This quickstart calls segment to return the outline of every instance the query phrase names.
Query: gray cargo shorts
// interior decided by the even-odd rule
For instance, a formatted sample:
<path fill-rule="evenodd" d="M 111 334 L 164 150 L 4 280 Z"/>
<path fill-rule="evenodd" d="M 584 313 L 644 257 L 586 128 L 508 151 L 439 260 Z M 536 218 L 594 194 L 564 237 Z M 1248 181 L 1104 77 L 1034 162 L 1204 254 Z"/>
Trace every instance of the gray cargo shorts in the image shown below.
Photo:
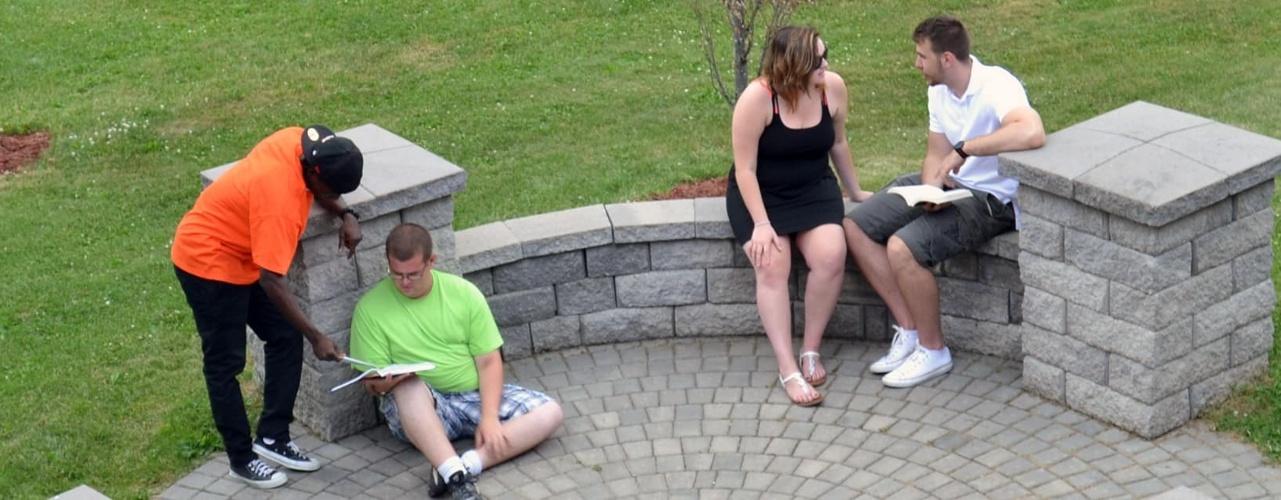
<path fill-rule="evenodd" d="M 887 193 L 887 189 L 894 186 L 920 184 L 920 173 L 902 175 L 880 190 L 870 199 L 855 207 L 845 215 L 874 241 L 884 246 L 891 236 L 896 236 L 903 241 L 920 264 L 928 268 L 958 254 L 978 248 L 991 239 L 1015 228 L 1015 213 L 1011 204 L 1003 203 L 994 195 L 980 190 L 970 190 L 975 196 L 954 202 L 948 207 L 931 213 L 918 206 L 908 206 L 900 196 Z"/>

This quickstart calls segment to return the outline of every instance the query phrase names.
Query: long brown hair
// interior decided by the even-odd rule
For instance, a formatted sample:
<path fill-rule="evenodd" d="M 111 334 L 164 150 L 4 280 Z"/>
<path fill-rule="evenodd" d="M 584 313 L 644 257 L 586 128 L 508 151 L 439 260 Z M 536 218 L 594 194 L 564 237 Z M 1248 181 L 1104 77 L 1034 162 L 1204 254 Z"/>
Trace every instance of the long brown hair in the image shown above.
<path fill-rule="evenodd" d="M 790 107 L 794 108 L 801 94 L 807 90 L 811 75 L 817 65 L 821 64 L 820 55 L 816 52 L 819 33 L 817 29 L 810 27 L 787 26 L 778 29 L 767 46 L 761 69 L 761 75 L 771 87 Z"/>

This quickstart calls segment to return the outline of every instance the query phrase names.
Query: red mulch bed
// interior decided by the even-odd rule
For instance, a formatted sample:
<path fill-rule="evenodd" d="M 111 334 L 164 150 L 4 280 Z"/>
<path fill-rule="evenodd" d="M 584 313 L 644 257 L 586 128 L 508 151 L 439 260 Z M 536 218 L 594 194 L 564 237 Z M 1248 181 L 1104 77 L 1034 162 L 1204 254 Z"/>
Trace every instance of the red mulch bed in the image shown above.
<path fill-rule="evenodd" d="M 689 183 L 684 183 L 676 186 L 667 192 L 651 194 L 645 199 L 650 200 L 660 200 L 685 199 L 703 197 L 722 197 L 726 195 L 727 180 L 726 176 Z"/>
<path fill-rule="evenodd" d="M 8 134 L 0 133 L 0 174 L 7 174 L 21 171 L 21 169 L 35 162 L 39 157 L 50 145 L 50 134 L 46 132 L 35 132 L 26 134 Z"/>

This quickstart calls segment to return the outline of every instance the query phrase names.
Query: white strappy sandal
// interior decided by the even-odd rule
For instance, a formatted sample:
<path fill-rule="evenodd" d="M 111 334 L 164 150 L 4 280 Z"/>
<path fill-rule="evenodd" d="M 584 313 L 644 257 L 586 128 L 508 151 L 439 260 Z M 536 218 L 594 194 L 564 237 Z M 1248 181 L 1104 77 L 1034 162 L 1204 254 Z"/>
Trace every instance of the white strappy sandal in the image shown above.
<path fill-rule="evenodd" d="M 809 383 L 805 381 L 799 371 L 785 377 L 779 375 L 779 381 L 786 393 L 786 384 L 793 381 L 799 384 L 807 395 L 811 393 L 819 395 L 813 401 L 801 402 L 794 401 L 788 396 L 792 403 L 802 407 L 811 407 L 819 404 L 823 401 L 824 396 L 816 391 Z"/>
<path fill-rule="evenodd" d="M 827 381 L 827 375 L 825 372 L 823 377 L 812 381 L 808 380 L 809 378 L 813 377 L 816 371 L 816 365 L 820 357 L 820 353 L 813 351 L 808 351 L 800 353 L 798 363 L 803 371 L 805 368 L 805 362 L 806 358 L 811 358 L 808 367 L 807 382 L 816 387 L 822 386 Z"/>

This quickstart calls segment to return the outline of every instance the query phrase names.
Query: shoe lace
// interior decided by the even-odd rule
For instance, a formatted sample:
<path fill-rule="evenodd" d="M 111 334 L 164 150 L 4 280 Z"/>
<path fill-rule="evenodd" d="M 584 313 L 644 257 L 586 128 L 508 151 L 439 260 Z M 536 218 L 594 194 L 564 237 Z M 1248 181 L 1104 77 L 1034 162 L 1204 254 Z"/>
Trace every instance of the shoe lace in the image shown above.
<path fill-rule="evenodd" d="M 286 443 L 286 447 L 292 454 L 296 456 L 305 458 L 305 456 L 299 448 L 291 441 Z"/>
<path fill-rule="evenodd" d="M 899 359 L 903 356 L 909 355 L 914 350 L 908 334 L 899 325 L 893 325 L 893 329 L 895 330 L 895 334 L 892 340 L 891 347 L 890 357 Z"/>
<path fill-rule="evenodd" d="M 477 478 L 469 473 L 460 471 L 453 474 L 446 480 L 447 483 L 452 484 L 460 484 L 475 483 L 477 482 Z"/>
<path fill-rule="evenodd" d="M 904 365 L 912 365 L 918 367 L 925 364 L 929 356 L 929 354 L 922 348 L 918 347 L 906 361 Z"/>
<path fill-rule="evenodd" d="M 246 468 L 252 475 L 262 477 L 271 477 L 276 471 L 270 466 L 258 459 L 255 459 L 248 464 Z"/>
<path fill-rule="evenodd" d="M 896 348 L 906 343 L 904 331 L 901 327 L 897 325 L 893 325 L 892 327 L 895 332 L 892 341 L 892 346 Z"/>
<path fill-rule="evenodd" d="M 469 473 L 457 472 L 448 479 L 448 486 L 451 491 L 461 491 L 473 494 L 476 493 L 475 483 L 477 482 L 477 478 Z"/>

